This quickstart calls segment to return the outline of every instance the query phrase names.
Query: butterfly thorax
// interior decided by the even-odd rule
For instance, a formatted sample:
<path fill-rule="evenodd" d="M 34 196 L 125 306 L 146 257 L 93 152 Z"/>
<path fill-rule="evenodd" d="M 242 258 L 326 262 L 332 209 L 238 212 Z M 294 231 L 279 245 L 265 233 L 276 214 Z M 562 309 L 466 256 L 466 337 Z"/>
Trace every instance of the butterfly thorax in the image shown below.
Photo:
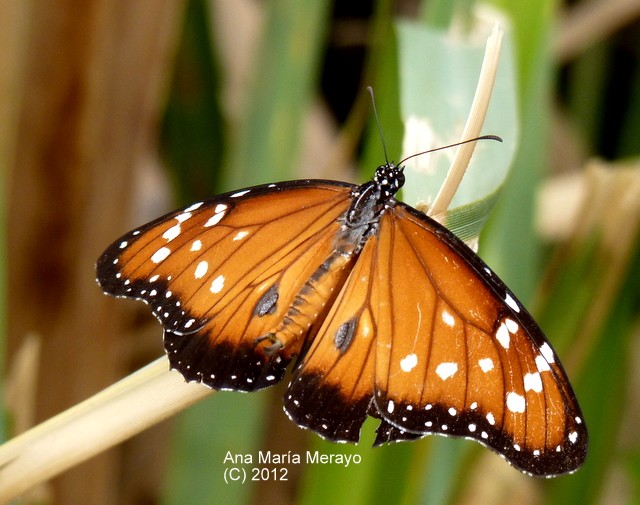
<path fill-rule="evenodd" d="M 336 238 L 336 249 L 358 253 L 369 238 L 377 233 L 381 216 L 395 201 L 393 197 L 404 183 L 404 175 L 401 167 L 397 167 L 390 162 L 377 168 L 373 180 L 355 188 L 351 193 L 352 203 L 349 209 L 340 220 L 342 224 L 340 232 Z"/>
<path fill-rule="evenodd" d="M 382 194 L 385 199 L 388 199 L 394 196 L 405 183 L 405 178 L 402 166 L 397 166 L 392 163 L 387 163 L 377 168 L 373 179 L 374 183 L 379 187 Z"/>

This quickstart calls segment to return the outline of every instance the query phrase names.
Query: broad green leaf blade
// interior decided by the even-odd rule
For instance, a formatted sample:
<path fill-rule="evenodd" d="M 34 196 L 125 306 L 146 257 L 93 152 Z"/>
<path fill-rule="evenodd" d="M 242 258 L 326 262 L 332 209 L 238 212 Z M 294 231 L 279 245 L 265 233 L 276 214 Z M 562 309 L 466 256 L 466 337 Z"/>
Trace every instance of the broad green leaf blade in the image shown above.
<path fill-rule="evenodd" d="M 405 127 L 404 156 L 459 141 L 472 103 L 484 54 L 485 38 L 481 38 L 476 42 L 463 41 L 445 32 L 428 28 L 411 22 L 401 21 L 396 24 L 398 42 L 401 112 Z M 482 133 L 498 135 L 503 138 L 503 143 L 484 141 L 477 144 L 471 163 L 449 209 L 448 225 L 465 239 L 477 236 L 493 204 L 497 192 L 507 176 L 516 148 L 518 132 L 513 64 L 508 36 L 505 40 L 493 94 Z M 455 148 L 420 156 L 407 161 L 405 171 L 407 182 L 403 190 L 403 199 L 411 205 L 431 202 L 441 187 L 455 153 Z"/>

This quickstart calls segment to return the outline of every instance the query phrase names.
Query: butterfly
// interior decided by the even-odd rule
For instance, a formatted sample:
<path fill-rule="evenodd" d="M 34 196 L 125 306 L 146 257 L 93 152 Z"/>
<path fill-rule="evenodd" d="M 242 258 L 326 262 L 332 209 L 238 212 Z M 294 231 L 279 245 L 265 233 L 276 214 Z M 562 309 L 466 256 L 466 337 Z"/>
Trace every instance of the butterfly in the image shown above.
<path fill-rule="evenodd" d="M 179 371 L 187 381 L 197 381 L 217 390 L 256 391 L 280 382 L 292 360 L 295 364 L 283 405 L 291 420 L 329 440 L 339 442 L 358 442 L 362 424 L 368 415 L 380 420 L 374 444 L 417 439 L 432 434 L 472 439 L 498 453 L 520 471 L 541 477 L 574 472 L 586 458 L 587 430 L 576 398 L 559 358 L 530 314 L 498 277 L 473 251 L 444 226 L 393 197 L 405 182 L 402 164 L 385 163 L 377 168 L 373 180 L 361 185 L 325 180 L 299 180 L 257 186 L 226 193 L 170 213 L 124 235 L 107 248 L 97 262 L 97 280 L 106 294 L 141 300 L 148 304 L 164 329 L 164 344 L 171 368 Z"/>

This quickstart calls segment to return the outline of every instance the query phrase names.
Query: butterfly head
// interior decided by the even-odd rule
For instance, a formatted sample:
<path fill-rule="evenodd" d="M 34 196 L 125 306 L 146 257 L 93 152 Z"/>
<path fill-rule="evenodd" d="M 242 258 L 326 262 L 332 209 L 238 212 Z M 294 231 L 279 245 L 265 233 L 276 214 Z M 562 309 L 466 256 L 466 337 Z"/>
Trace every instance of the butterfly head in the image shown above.
<path fill-rule="evenodd" d="M 382 195 L 386 198 L 393 197 L 405 183 L 405 177 L 403 171 L 404 167 L 387 162 L 389 163 L 379 166 L 376 170 L 373 180 L 380 190 Z"/>

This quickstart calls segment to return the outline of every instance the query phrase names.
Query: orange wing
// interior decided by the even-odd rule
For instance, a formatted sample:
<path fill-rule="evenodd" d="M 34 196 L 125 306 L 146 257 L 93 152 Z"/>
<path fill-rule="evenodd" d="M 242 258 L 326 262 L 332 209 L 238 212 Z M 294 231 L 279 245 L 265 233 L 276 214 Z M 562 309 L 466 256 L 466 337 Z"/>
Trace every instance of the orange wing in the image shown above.
<path fill-rule="evenodd" d="M 381 219 L 378 260 L 374 268 L 379 305 L 374 311 L 377 330 L 374 397 L 375 409 L 383 420 L 375 443 L 414 438 L 433 433 L 472 439 L 495 450 L 516 467 L 530 474 L 550 475 L 574 471 L 586 457 L 587 434 L 580 410 L 566 375 L 549 344 L 530 315 L 507 288 L 475 254 L 447 230 L 417 211 L 403 204 L 398 204 Z"/>
<path fill-rule="evenodd" d="M 300 350 L 306 335 L 316 318 L 322 318 L 342 283 L 350 266 L 348 258 L 331 254 L 340 224 L 337 219 L 349 208 L 351 185 L 324 181 L 297 181 L 256 187 L 219 196 L 166 215 L 124 236 L 112 244 L 99 259 L 97 269 L 98 281 L 105 292 L 112 295 L 144 300 L 164 327 L 164 342 L 172 367 L 181 372 L 187 380 L 202 382 L 213 388 L 252 391 L 272 385 L 281 379 L 289 362 Z M 324 297 L 304 297 L 305 291 L 322 290 Z"/>

